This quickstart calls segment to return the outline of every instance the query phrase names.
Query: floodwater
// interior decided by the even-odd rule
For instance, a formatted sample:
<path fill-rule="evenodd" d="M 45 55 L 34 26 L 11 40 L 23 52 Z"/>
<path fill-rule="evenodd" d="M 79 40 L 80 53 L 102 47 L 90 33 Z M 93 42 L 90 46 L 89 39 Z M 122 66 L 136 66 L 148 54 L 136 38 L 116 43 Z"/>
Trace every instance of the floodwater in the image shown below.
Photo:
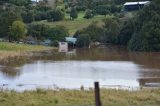
<path fill-rule="evenodd" d="M 140 86 L 149 87 L 160 87 L 160 53 L 156 52 L 131 52 L 127 51 L 125 47 L 109 46 L 100 46 L 102 47 L 79 49 L 75 49 L 70 51 L 66 53 L 59 53 L 56 51 L 48 51 L 40 53 L 33 53 L 33 55 L 28 57 L 20 57 L 8 59 L 7 63 L 2 63 L 0 66 L 0 87 L 4 89 L 13 89 L 19 91 L 28 90 L 32 90 L 38 88 L 50 88 L 57 89 L 61 88 L 70 89 L 78 89 L 83 86 L 84 88 L 88 88 L 93 87 L 93 83 L 96 81 L 100 82 L 101 87 L 112 88 L 140 88 Z"/>

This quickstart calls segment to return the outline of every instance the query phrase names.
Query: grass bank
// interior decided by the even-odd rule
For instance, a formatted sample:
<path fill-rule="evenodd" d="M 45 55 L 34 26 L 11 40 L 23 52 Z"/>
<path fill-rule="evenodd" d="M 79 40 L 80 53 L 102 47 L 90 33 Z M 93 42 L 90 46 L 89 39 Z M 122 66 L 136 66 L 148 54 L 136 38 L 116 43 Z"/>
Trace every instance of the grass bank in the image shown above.
<path fill-rule="evenodd" d="M 5 59 L 9 57 L 11 57 L 23 55 L 26 53 L 36 51 L 41 51 L 46 50 L 53 49 L 53 47 L 40 46 L 36 45 L 20 44 L 6 42 L 0 42 L 0 60 Z"/>
<path fill-rule="evenodd" d="M 0 91 L 0 105 L 3 106 L 94 106 L 94 95 L 93 90 L 88 91 L 68 90 L 62 90 L 58 91 L 48 90 L 37 89 L 36 91 L 27 91 L 22 93 L 18 93 L 13 91 Z M 160 89 L 148 90 L 135 91 L 131 92 L 132 91 L 118 90 L 103 90 L 105 89 L 101 90 L 101 100 L 103 105 L 101 106 L 159 106 L 160 102 Z"/>

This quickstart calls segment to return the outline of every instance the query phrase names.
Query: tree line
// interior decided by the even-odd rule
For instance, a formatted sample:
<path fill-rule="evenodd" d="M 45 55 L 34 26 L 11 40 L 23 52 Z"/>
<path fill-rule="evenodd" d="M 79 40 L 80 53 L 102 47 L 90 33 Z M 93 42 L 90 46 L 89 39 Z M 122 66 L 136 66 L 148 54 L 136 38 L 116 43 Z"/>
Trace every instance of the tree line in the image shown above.
<path fill-rule="evenodd" d="M 78 31 L 73 35 L 78 39 L 77 43 L 77 47 L 83 47 L 87 46 L 92 42 L 99 42 L 107 44 L 107 43 L 119 45 L 123 45 L 127 46 L 129 50 L 136 51 L 160 51 L 160 8 L 160 4 L 159 0 L 153 0 L 150 5 L 146 6 L 142 9 L 138 11 L 138 12 L 134 17 L 125 19 L 121 17 L 117 17 L 116 15 L 111 15 L 113 14 L 121 11 L 121 7 L 123 3 L 131 0 L 71 0 L 65 0 L 65 9 L 61 8 L 54 7 L 48 6 L 46 0 L 35 5 L 32 4 L 30 0 L 1 0 L 0 5 L 0 38 L 4 38 L 10 41 L 19 41 L 25 38 L 26 35 L 29 35 L 40 41 L 45 39 L 49 39 L 55 42 L 60 41 L 58 40 L 63 40 L 65 36 L 68 36 L 68 30 L 62 26 L 52 27 L 48 25 L 39 23 L 39 24 L 33 22 L 36 21 L 46 20 L 50 22 L 55 21 L 60 21 L 64 19 L 66 12 L 70 9 L 69 13 L 72 20 L 78 17 L 78 11 L 87 11 L 84 17 L 88 19 L 94 17 L 96 14 L 105 15 L 109 14 L 110 16 L 102 20 L 103 24 L 99 25 L 99 23 L 95 22 L 91 23 L 88 27 Z M 135 0 L 133 1 L 139 1 Z"/>
<path fill-rule="evenodd" d="M 25 35 L 29 35 L 33 37 L 38 40 L 50 39 L 51 40 L 59 40 L 63 38 L 68 35 L 68 32 L 64 27 L 60 26 L 54 27 L 54 28 L 44 24 L 36 24 L 33 22 L 37 21 L 46 20 L 50 22 L 53 21 L 59 21 L 64 19 L 65 15 L 64 11 L 60 9 L 59 9 L 49 6 L 45 0 L 34 5 L 32 4 L 31 0 L 2 0 L 0 6 L 0 25 L 1 23 L 0 30 L 0 38 L 3 38 L 8 40 L 11 42 L 19 41 L 22 40 L 27 36 Z"/>
<path fill-rule="evenodd" d="M 137 15 L 131 18 L 124 20 L 113 16 L 105 18 L 103 21 L 104 24 L 102 26 L 98 26 L 97 22 L 94 22 L 86 28 L 83 29 L 76 32 L 74 36 L 78 38 L 78 43 L 77 41 L 79 47 L 88 47 L 91 41 L 92 42 L 97 42 L 114 44 L 119 45 L 123 45 L 127 46 L 129 50 L 134 51 L 160 51 L 160 5 L 160 1 L 158 0 L 154 0 L 150 5 L 146 6 L 137 13 Z"/>

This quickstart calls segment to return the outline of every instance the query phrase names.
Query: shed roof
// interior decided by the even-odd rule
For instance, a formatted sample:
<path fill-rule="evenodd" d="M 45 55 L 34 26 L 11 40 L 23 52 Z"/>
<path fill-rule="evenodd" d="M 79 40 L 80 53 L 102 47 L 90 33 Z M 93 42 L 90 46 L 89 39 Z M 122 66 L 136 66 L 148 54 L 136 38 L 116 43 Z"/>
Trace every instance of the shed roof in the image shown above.
<path fill-rule="evenodd" d="M 67 42 L 71 42 L 75 44 L 77 40 L 77 38 L 71 37 L 65 37 L 65 39 Z"/>
<path fill-rule="evenodd" d="M 123 5 L 132 5 L 143 4 L 147 4 L 151 2 L 149 1 L 143 1 L 139 2 L 127 2 Z"/>

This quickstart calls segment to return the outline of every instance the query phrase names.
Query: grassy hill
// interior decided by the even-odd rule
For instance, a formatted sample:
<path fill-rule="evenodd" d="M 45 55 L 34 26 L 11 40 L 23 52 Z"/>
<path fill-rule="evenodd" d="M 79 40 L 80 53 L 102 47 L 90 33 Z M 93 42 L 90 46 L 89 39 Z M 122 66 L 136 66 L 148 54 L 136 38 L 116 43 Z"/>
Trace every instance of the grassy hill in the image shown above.
<path fill-rule="evenodd" d="M 101 20 L 105 18 L 104 16 L 100 15 L 98 15 L 91 19 L 87 19 L 83 18 L 85 13 L 84 12 L 80 12 L 78 15 L 78 18 L 73 21 L 68 18 L 70 18 L 68 13 L 67 15 L 66 13 L 66 16 L 64 20 L 63 21 L 53 22 L 49 22 L 45 20 L 44 21 L 34 22 L 35 23 L 43 23 L 48 25 L 52 27 L 58 26 L 62 26 L 66 27 L 69 31 L 69 34 L 72 35 L 77 31 L 77 30 L 82 29 L 86 27 L 92 23 L 93 21 L 97 21 L 101 22 Z"/>

